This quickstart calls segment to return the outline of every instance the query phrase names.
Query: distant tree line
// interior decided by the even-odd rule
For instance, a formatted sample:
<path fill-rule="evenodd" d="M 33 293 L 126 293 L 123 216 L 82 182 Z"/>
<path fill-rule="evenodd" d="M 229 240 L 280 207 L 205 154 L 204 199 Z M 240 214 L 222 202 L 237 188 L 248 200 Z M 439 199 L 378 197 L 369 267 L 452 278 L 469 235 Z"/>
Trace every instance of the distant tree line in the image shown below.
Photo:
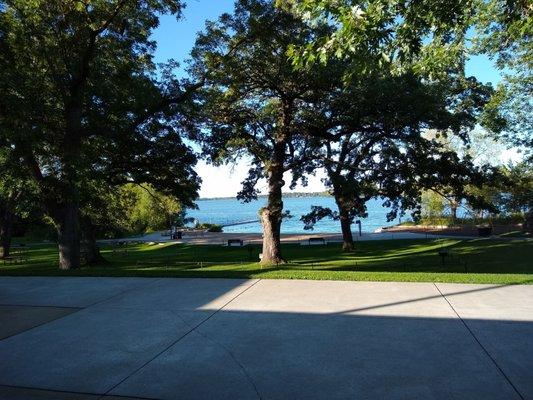
<path fill-rule="evenodd" d="M 346 250 L 353 250 L 352 225 L 354 218 L 366 215 L 365 201 L 379 197 L 391 210 L 389 218 L 409 212 L 420 216 L 422 193 L 430 189 L 495 213 L 498 205 L 480 192 L 500 181 L 506 190 L 517 180 L 502 180 L 505 173 L 446 146 L 440 138 L 453 138 L 468 145 L 471 131 L 478 125 L 513 146 L 531 147 L 531 7 L 527 2 L 487 1 L 415 2 L 366 0 L 354 5 L 352 1 L 308 0 L 298 1 L 236 0 L 235 11 L 207 24 L 193 50 L 187 78 L 177 79 L 175 60 L 157 66 L 152 59 L 155 45 L 149 37 L 164 13 L 180 18 L 184 3 L 177 0 L 106 0 L 76 1 L 54 0 L 0 0 L 0 237 L 6 257 L 15 220 L 43 217 L 55 227 L 61 269 L 79 268 L 83 251 L 89 263 L 104 261 L 95 242 L 98 236 L 160 229 L 196 201 L 201 182 L 194 169 L 199 156 L 217 165 L 246 157 L 253 162 L 238 198 L 246 202 L 258 197 L 257 182 L 267 180 L 267 203 L 260 211 L 263 233 L 263 264 L 284 263 L 279 235 L 284 216 L 283 187 L 293 188 L 320 169 L 326 171 L 325 183 L 338 209 L 313 208 L 303 221 L 308 227 L 325 217 L 339 219 Z M 465 59 L 471 52 L 492 56 L 501 70 L 512 71 L 496 89 L 464 74 Z M 531 217 L 530 187 L 505 192 Z M 193 140 L 201 146 L 200 154 L 191 149 Z M 438 133 L 434 138 L 425 134 L 430 130 Z M 526 150 L 525 163 L 532 162 Z"/>

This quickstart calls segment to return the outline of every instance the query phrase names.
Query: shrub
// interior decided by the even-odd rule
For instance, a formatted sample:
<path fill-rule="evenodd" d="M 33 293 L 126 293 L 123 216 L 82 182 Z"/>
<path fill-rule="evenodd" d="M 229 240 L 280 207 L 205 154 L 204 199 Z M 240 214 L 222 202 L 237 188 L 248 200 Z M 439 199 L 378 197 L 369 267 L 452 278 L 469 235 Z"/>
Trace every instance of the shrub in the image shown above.
<path fill-rule="evenodd" d="M 197 229 L 205 229 L 209 232 L 223 232 L 223 229 L 222 225 L 206 223 L 200 223 L 196 224 L 196 226 Z"/>

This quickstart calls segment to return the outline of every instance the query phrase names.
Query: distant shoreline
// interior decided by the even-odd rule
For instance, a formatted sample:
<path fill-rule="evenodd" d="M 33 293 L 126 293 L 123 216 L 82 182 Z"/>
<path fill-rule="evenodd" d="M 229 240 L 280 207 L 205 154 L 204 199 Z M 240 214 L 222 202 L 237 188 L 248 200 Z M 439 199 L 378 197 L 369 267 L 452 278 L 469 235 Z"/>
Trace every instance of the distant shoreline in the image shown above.
<path fill-rule="evenodd" d="M 283 198 L 299 198 L 320 197 L 332 197 L 326 190 L 322 192 L 297 192 L 283 193 Z M 226 196 L 224 197 L 209 197 L 199 198 L 198 201 L 215 200 L 237 200 L 237 196 Z M 266 195 L 258 195 L 257 198 L 259 199 L 268 197 Z"/>

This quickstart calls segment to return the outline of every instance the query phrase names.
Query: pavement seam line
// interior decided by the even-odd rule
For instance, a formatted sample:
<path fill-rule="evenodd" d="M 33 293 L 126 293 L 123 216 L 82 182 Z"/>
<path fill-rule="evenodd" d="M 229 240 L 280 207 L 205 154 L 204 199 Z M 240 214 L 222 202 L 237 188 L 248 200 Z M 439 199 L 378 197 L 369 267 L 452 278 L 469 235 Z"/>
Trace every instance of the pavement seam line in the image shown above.
<path fill-rule="evenodd" d="M 46 305 L 37 305 L 17 304 L 2 304 L 4 303 L 0 304 L 0 307 L 22 307 L 41 308 L 45 308 L 64 309 L 82 309 L 83 307 L 64 306 Z"/>
<path fill-rule="evenodd" d="M 62 319 L 79 312 L 83 310 L 83 308 L 79 308 L 69 307 L 69 309 L 73 309 L 73 311 L 69 313 L 50 320 L 48 320 L 24 330 L 10 335 L 0 339 L 0 341 L 3 341 L 11 338 L 18 335 L 23 334 L 30 331 L 43 326 L 58 320 Z M 27 307 L 34 307 L 32 306 L 24 306 Z"/>
<path fill-rule="evenodd" d="M 263 400 L 259 392 L 258 388 L 253 379 L 245 367 L 236 357 L 230 349 L 221 343 L 213 339 L 209 335 L 205 334 L 198 330 L 195 333 L 203 337 L 207 340 L 218 346 L 224 350 L 237 365 L 254 390 L 259 400 Z"/>
<path fill-rule="evenodd" d="M 194 332 L 212 343 L 221 348 L 228 354 L 241 370 L 245 377 L 249 382 L 253 388 L 256 393 L 257 397 L 261 400 L 262 399 L 257 387 L 251 376 L 248 373 L 246 369 L 243 364 L 239 362 L 235 355 L 231 351 L 231 350 L 221 343 L 212 338 L 208 335 L 203 333 L 199 330 Z M 174 312 L 175 315 L 184 322 L 187 326 L 192 327 L 178 312 Z"/>
<path fill-rule="evenodd" d="M 98 396 L 102 397 L 102 394 L 98 393 L 87 392 L 71 391 L 55 389 L 36 387 L 24 386 L 14 385 L 0 384 L 0 388 L 4 387 L 13 389 L 17 389 L 30 390 L 54 393 L 69 394 L 83 395 L 92 396 Z M 130 396 L 114 395 L 115 397 L 124 398 L 131 398 L 137 400 L 159 400 L 154 398 Z"/>
<path fill-rule="evenodd" d="M 155 278 L 155 281 L 150 283 L 146 285 L 139 285 L 132 288 L 127 289 L 120 292 L 112 295 L 106 298 L 95 302 L 86 306 L 80 307 L 70 307 L 47 305 L 40 305 L 36 306 L 32 305 L 19 305 L 26 307 L 33 307 L 58 308 L 73 309 L 74 311 L 70 313 L 39 324 L 29 328 L 25 330 L 8 336 L 0 339 L 0 341 L 6 340 L 17 335 L 25 333 L 37 328 L 41 327 L 45 325 L 59 320 L 70 316 L 74 314 L 101 303 L 112 299 L 116 297 L 137 289 L 141 286 L 146 287 L 156 283 L 156 282 L 165 278 Z M 7 306 L 4 304 L 0 304 L 0 306 Z"/>
<path fill-rule="evenodd" d="M 477 337 L 468 325 L 463 319 L 440 289 L 434 281 L 433 284 L 436 289 L 440 294 L 444 300 L 445 300 L 466 329 L 470 334 L 475 341 L 494 365 L 500 373 L 505 379 L 519 397 L 521 400 L 525 400 L 525 398 L 504 371 L 499 365 L 495 359 Z"/>
<path fill-rule="evenodd" d="M 203 324 L 234 300 L 257 284 L 262 280 L 258 279 L 257 281 L 248 286 L 243 290 L 237 294 L 218 309 L 205 318 L 179 337 L 154 356 L 133 371 L 124 378 L 114 385 L 103 394 L 100 398 L 104 399 L 109 393 L 142 369 L 159 357 L 184 338 L 194 331 Z"/>

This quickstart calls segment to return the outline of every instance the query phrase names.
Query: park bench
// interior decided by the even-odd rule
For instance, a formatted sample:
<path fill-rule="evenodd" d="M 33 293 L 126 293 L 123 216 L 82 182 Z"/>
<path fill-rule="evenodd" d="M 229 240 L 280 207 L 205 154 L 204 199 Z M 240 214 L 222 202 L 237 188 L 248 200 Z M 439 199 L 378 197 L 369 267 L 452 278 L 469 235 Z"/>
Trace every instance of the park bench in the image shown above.
<path fill-rule="evenodd" d="M 3 257 L 4 265 L 10 264 L 14 264 L 26 262 L 28 260 L 27 253 L 29 249 L 25 244 L 19 244 L 21 245 L 11 247 L 11 252 L 9 256 L 4 258 Z"/>
<path fill-rule="evenodd" d="M 243 240 L 239 239 L 228 239 L 227 244 L 228 247 L 240 247 L 244 246 L 244 244 Z"/>
<path fill-rule="evenodd" d="M 309 238 L 308 241 L 308 245 L 324 245 L 326 244 L 326 240 L 322 237 L 316 237 L 312 238 Z"/>
<path fill-rule="evenodd" d="M 112 253 L 118 255 L 127 255 L 129 253 L 129 249 L 126 247 L 120 247 L 118 248 L 114 248 L 112 249 Z"/>
<path fill-rule="evenodd" d="M 129 245 L 136 243 L 133 241 L 129 241 L 131 242 L 125 241 L 120 240 L 118 241 L 113 241 L 111 244 L 112 249 L 111 250 L 114 255 L 127 255 L 129 251 Z"/>
<path fill-rule="evenodd" d="M 15 264 L 22 263 L 27 261 L 27 258 L 25 254 L 13 254 L 9 256 L 3 258 L 4 264 L 4 265 L 11 264 Z"/>
<path fill-rule="evenodd" d="M 21 263 L 27 260 L 24 256 L 18 254 L 9 256 L 3 258 L 3 261 L 4 265 Z"/>

